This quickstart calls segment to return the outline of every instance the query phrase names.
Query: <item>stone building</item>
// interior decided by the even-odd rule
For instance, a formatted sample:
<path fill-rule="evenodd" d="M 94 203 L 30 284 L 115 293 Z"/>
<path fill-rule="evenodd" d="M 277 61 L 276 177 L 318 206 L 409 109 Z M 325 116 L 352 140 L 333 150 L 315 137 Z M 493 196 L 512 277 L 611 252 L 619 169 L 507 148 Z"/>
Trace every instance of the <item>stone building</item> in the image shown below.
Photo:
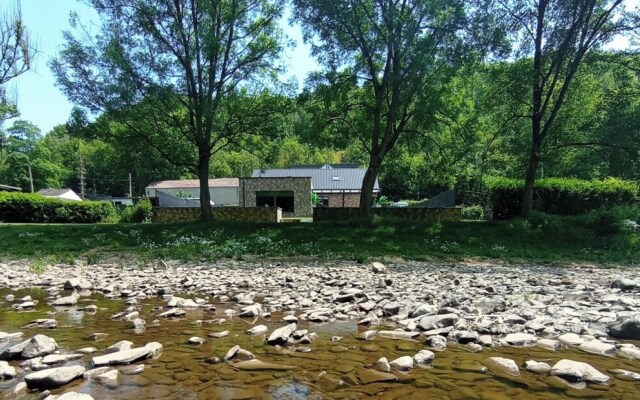
<path fill-rule="evenodd" d="M 311 193 L 312 195 L 312 186 L 310 177 L 252 177 L 250 178 L 241 178 L 239 182 L 239 189 L 240 207 L 277 207 L 282 209 L 282 215 L 286 217 L 309 217 L 313 214 Z"/>
<path fill-rule="evenodd" d="M 358 168 L 351 164 L 342 165 L 338 164 L 327 164 L 323 165 L 308 165 L 283 169 L 255 169 L 252 173 L 252 178 L 282 178 L 305 177 L 311 178 L 312 193 L 315 193 L 318 197 L 319 202 L 318 206 L 337 208 L 350 208 L 359 206 L 362 183 L 366 172 L 365 168 Z M 377 178 L 376 180 L 373 191 L 374 199 L 379 195 L 380 189 Z"/>

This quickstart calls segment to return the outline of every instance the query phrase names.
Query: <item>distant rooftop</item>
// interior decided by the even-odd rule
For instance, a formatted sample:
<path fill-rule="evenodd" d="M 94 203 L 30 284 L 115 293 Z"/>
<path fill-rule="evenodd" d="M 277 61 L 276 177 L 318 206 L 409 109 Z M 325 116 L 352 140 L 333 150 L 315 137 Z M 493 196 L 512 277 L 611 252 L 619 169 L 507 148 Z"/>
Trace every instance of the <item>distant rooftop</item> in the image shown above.
<path fill-rule="evenodd" d="M 22 191 L 22 189 L 21 188 L 7 185 L 0 184 L 0 191 Z"/>
<path fill-rule="evenodd" d="M 254 169 L 252 173 L 252 178 L 275 178 L 298 177 L 310 177 L 312 181 L 313 192 L 338 192 L 343 191 L 358 192 L 362 189 L 362 184 L 366 170 L 362 168 L 339 168 L 335 169 L 317 168 L 288 168 L 284 169 Z M 380 192 L 380 190 L 377 178 L 374 187 L 374 192 Z"/>
<path fill-rule="evenodd" d="M 146 189 L 191 189 L 200 187 L 200 183 L 198 179 L 190 179 L 188 180 L 175 180 L 155 181 L 148 185 Z M 210 188 L 217 187 L 239 187 L 239 178 L 219 178 L 217 179 L 208 179 L 208 185 Z"/>
<path fill-rule="evenodd" d="M 306 164 L 292 165 L 287 168 L 289 169 L 356 169 L 361 168 L 361 165 L 357 163 L 341 163 L 339 164 Z"/>
<path fill-rule="evenodd" d="M 72 190 L 70 188 L 54 189 L 49 188 L 47 189 L 42 189 L 36 192 L 38 193 L 36 194 L 40 194 L 46 197 L 57 197 L 62 195 Z"/>

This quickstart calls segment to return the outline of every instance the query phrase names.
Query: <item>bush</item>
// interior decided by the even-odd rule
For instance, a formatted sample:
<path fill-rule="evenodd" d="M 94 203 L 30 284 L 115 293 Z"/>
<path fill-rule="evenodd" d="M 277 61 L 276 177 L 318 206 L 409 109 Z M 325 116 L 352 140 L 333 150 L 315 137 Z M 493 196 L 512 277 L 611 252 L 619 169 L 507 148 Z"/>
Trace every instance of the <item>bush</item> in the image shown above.
<path fill-rule="evenodd" d="M 631 205 L 636 202 L 638 190 L 637 184 L 611 178 L 598 181 L 558 178 L 538 179 L 534 188 L 533 209 L 549 214 L 562 215 L 575 215 L 585 213 L 605 207 L 611 208 L 616 206 Z M 520 214 L 524 183 L 523 181 L 503 178 L 492 178 L 487 180 L 486 185 L 490 192 L 493 205 L 493 218 L 498 219 L 510 219 Z"/>
<path fill-rule="evenodd" d="M 116 208 L 109 202 L 97 202 L 87 201 L 81 202 L 49 198 L 36 194 L 0 192 L 0 221 L 11 223 L 94 223 L 101 222 L 116 214 Z"/>
<path fill-rule="evenodd" d="M 133 206 L 128 207 L 124 209 L 121 215 L 120 222 L 127 223 L 146 223 L 151 222 L 153 208 L 151 203 L 149 199 L 144 198 L 139 201 Z"/>
<path fill-rule="evenodd" d="M 471 220 L 483 220 L 484 218 L 484 210 L 482 206 L 478 205 L 472 205 L 474 206 L 462 207 L 462 219 Z"/>

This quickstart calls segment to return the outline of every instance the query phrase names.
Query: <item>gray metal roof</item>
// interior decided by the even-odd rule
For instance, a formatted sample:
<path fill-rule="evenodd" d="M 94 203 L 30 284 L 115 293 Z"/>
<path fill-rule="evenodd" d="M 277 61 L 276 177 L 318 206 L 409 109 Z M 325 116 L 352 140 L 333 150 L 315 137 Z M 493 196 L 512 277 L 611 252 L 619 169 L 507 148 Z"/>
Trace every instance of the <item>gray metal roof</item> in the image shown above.
<path fill-rule="evenodd" d="M 312 181 L 313 192 L 322 192 L 361 191 L 362 185 L 366 170 L 362 168 L 339 168 L 335 169 L 295 168 L 289 168 L 287 169 L 268 169 L 264 170 L 258 169 L 254 169 L 252 173 L 252 178 L 258 178 L 262 177 L 269 178 L 302 177 L 310 177 Z M 380 192 L 378 180 L 376 179 L 374 186 L 374 192 Z"/>
<path fill-rule="evenodd" d="M 36 194 L 40 194 L 44 196 L 48 196 L 55 197 L 60 196 L 72 190 L 68 188 L 58 189 L 54 189 L 48 188 L 46 189 L 42 189 L 36 192 L 38 193 Z"/>

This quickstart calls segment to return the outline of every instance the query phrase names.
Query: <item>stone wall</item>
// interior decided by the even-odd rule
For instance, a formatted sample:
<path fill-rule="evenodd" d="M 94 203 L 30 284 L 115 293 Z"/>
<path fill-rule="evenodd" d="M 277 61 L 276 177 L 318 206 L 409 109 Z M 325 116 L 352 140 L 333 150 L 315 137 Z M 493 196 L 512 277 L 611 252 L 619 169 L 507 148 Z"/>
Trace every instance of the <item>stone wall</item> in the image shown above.
<path fill-rule="evenodd" d="M 359 207 L 360 197 L 360 193 L 334 193 L 330 194 L 327 194 L 328 200 L 328 207 L 335 208 L 340 208 L 345 207 L 350 208 L 355 207 Z"/>
<path fill-rule="evenodd" d="M 256 192 L 263 191 L 292 191 L 294 195 L 294 213 L 282 213 L 286 216 L 297 217 L 308 217 L 312 215 L 311 192 L 311 177 L 294 177 L 268 178 L 260 177 L 258 178 L 241 178 L 239 187 L 240 207 L 256 207 Z"/>
<path fill-rule="evenodd" d="M 418 221 L 460 221 L 462 218 L 462 208 L 373 208 L 372 211 L 375 216 L 395 218 Z M 331 222 L 353 220 L 359 217 L 359 208 L 344 208 L 316 207 L 313 211 L 314 222 Z"/>
<path fill-rule="evenodd" d="M 276 223 L 281 221 L 282 217 L 282 212 L 279 208 L 253 207 L 212 207 L 213 220 L 228 221 L 266 223 Z M 166 223 L 196 221 L 200 219 L 200 208 L 166 208 L 154 207 L 152 219 L 152 223 Z"/>

